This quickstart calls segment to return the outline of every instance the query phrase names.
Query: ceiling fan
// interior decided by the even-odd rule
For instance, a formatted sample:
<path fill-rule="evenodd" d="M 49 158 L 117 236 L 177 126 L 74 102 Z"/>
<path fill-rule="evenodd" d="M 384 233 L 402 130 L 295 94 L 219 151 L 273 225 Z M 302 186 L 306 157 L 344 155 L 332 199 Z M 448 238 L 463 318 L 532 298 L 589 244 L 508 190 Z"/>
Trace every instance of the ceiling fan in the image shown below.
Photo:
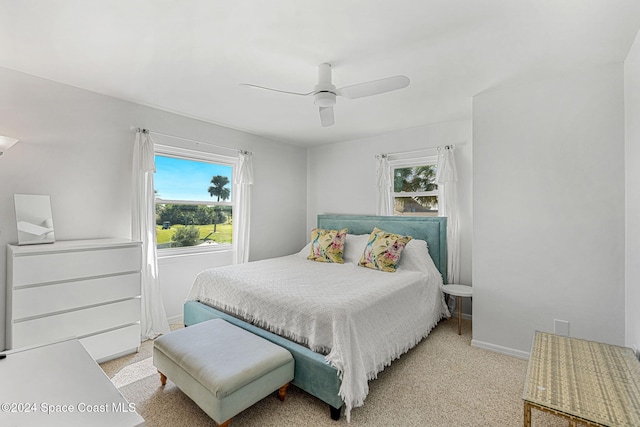
<path fill-rule="evenodd" d="M 331 126 L 335 123 L 333 106 L 336 102 L 336 97 L 341 96 L 348 99 L 355 99 L 400 89 L 409 85 L 410 81 L 408 77 L 400 75 L 385 78 L 339 88 L 332 84 L 331 73 L 331 65 L 327 63 L 323 63 L 318 66 L 318 82 L 315 86 L 313 91 L 306 93 L 300 93 L 280 90 L 251 84 L 240 84 L 243 86 L 273 91 L 292 95 L 305 96 L 313 95 L 315 105 L 319 107 L 320 122 L 323 127 Z"/>

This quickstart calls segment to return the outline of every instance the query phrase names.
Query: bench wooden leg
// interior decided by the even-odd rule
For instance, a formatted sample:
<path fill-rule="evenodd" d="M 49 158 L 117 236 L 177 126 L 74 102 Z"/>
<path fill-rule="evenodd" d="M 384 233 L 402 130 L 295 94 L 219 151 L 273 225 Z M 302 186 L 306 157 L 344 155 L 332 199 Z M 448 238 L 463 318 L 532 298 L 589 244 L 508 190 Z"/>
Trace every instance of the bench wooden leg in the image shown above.
<path fill-rule="evenodd" d="M 284 385 L 278 390 L 278 397 L 280 401 L 284 401 L 285 400 L 287 388 L 289 387 L 289 383 L 288 383 Z"/>
<path fill-rule="evenodd" d="M 216 423 L 218 427 L 228 427 L 231 423 L 232 419 L 228 419 L 228 420 L 220 424 L 218 424 Z"/>
<path fill-rule="evenodd" d="M 162 386 L 165 386 L 166 384 L 167 378 L 162 372 L 158 371 L 158 372 L 160 376 L 160 381 Z"/>

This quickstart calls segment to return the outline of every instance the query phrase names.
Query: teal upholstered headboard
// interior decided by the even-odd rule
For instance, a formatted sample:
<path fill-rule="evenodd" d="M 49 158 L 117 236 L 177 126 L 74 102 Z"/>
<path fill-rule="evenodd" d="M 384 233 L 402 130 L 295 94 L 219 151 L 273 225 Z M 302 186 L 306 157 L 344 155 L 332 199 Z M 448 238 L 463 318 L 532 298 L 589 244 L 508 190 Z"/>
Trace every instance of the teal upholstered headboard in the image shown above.
<path fill-rule="evenodd" d="M 318 228 L 331 229 L 348 229 L 349 234 L 369 234 L 376 227 L 388 232 L 411 236 L 416 239 L 421 239 L 427 242 L 429 252 L 436 266 L 442 275 L 444 283 L 446 283 L 447 273 L 447 256 L 446 223 L 446 217 L 412 217 L 388 216 L 342 215 L 318 215 L 317 223 Z"/>

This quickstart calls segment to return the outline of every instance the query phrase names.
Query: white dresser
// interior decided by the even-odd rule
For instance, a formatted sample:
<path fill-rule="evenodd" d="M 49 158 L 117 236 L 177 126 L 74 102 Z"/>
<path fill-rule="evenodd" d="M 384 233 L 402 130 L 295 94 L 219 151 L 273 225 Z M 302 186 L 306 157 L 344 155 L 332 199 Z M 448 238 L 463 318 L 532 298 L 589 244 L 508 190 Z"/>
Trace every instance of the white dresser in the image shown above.
<path fill-rule="evenodd" d="M 49 343 L 76 336 L 93 358 L 99 362 L 138 350 L 140 343 L 140 316 L 141 304 L 140 293 L 141 243 L 123 239 L 97 239 L 93 240 L 60 241 L 52 244 L 21 246 L 7 245 L 7 320 L 6 345 L 8 350 Z"/>

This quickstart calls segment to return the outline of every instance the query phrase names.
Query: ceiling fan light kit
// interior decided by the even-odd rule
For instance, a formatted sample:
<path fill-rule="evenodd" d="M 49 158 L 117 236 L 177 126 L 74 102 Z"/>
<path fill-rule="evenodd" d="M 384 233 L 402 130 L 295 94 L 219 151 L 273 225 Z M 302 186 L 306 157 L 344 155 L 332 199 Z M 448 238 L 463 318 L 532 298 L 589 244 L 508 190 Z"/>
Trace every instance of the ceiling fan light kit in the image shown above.
<path fill-rule="evenodd" d="M 335 93 L 322 91 L 323 92 L 317 92 L 314 96 L 314 104 L 320 107 L 329 107 L 335 105 L 336 101 L 336 97 Z"/>
<path fill-rule="evenodd" d="M 319 107 L 319 112 L 321 124 L 324 127 L 332 126 L 335 122 L 333 108 L 336 102 L 336 96 L 341 96 L 348 99 L 355 99 L 391 91 L 401 89 L 409 85 L 410 81 L 408 77 L 400 75 L 348 86 L 338 89 L 332 84 L 331 65 L 327 63 L 323 63 L 318 66 L 318 83 L 315 85 L 314 90 L 308 93 L 300 93 L 280 90 L 249 84 L 241 84 L 245 86 L 283 93 L 302 96 L 313 95 L 315 105 Z"/>
<path fill-rule="evenodd" d="M 318 70 L 318 83 L 314 88 L 314 104 L 320 107 L 330 107 L 336 104 L 336 87 L 332 84 L 331 77 L 331 64 L 324 63 L 319 65 Z"/>

